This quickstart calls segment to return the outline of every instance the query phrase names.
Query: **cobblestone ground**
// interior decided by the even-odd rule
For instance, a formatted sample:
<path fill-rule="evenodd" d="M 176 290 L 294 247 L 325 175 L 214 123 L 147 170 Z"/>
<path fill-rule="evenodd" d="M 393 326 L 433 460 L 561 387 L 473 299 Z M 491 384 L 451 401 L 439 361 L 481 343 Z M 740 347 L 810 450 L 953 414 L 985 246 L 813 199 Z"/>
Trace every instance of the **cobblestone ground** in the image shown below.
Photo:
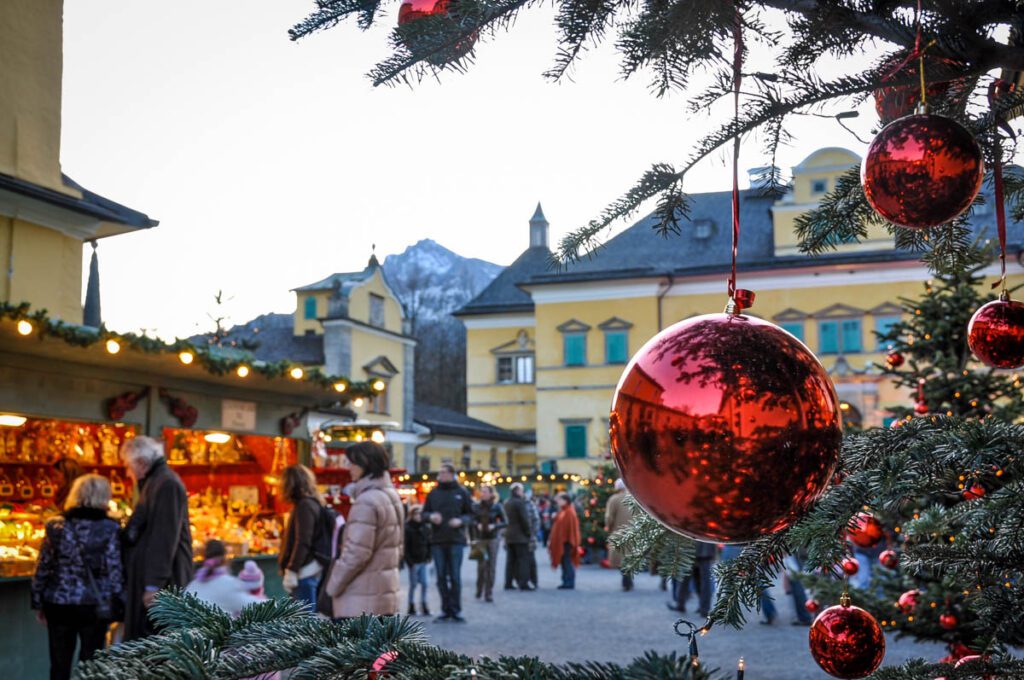
<path fill-rule="evenodd" d="M 618 572 L 585 565 L 578 571 L 575 591 L 558 591 L 559 575 L 549 567 L 543 547 L 537 553 L 540 570 L 540 589 L 535 592 L 503 591 L 504 553 L 499 556 L 498 582 L 491 605 L 475 598 L 476 563 L 466 560 L 463 565 L 463 611 L 467 624 L 435 623 L 432 618 L 418 617 L 432 643 L 470 655 L 534 655 L 551 662 L 596 660 L 625 663 L 648 650 L 685 652 L 684 641 L 673 634 L 672 627 L 680 615 L 666 608 L 667 594 L 659 589 L 659 578 L 648 575 L 638 575 L 633 592 L 622 592 Z M 707 665 L 733 670 L 740 655 L 747 659 L 746 680 L 824 680 L 830 677 L 818 669 L 807 649 L 807 627 L 789 625 L 793 617 L 792 600 L 777 586 L 773 595 L 779 609 L 779 618 L 773 626 L 759 625 L 757 613 L 751 613 L 743 630 L 716 628 L 699 642 L 701 655 Z M 896 664 L 913 657 L 936 659 L 945 654 L 941 646 L 887 637 L 886 664 Z M 428 603 L 434 616 L 439 610 L 439 600 L 432 571 Z M 403 572 L 403 613 L 407 597 L 407 573 Z"/>

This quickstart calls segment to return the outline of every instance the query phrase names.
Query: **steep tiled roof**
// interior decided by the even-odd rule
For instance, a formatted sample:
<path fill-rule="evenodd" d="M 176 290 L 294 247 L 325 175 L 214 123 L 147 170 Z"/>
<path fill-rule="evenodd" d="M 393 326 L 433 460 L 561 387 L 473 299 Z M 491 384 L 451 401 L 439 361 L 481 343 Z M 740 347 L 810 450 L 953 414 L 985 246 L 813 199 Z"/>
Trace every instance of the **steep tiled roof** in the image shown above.
<path fill-rule="evenodd" d="M 491 283 L 472 300 L 454 313 L 455 316 L 466 316 L 496 312 L 532 312 L 534 305 L 531 296 L 519 288 L 518 284 L 525 282 L 534 276 L 540 275 L 552 270 L 551 251 L 546 247 L 537 246 L 527 249 L 511 264 L 500 273 Z"/>
<path fill-rule="evenodd" d="M 526 444 L 535 442 L 534 436 L 509 431 L 485 422 L 470 417 L 466 415 L 443 407 L 417 402 L 414 407 L 414 421 L 430 429 L 433 434 L 443 434 L 493 440 L 519 444 Z"/>
<path fill-rule="evenodd" d="M 239 347 L 247 343 L 255 343 L 259 346 L 245 352 L 258 360 L 269 362 L 288 360 L 307 365 L 324 365 L 323 339 L 321 335 L 312 335 L 294 336 L 293 314 L 271 313 L 262 315 L 246 323 L 234 326 L 226 334 L 221 344 L 229 347 L 233 340 Z M 194 343 L 209 342 L 210 334 L 205 334 L 190 338 Z"/>
<path fill-rule="evenodd" d="M 0 189 L 38 200 L 101 220 L 143 229 L 157 226 L 159 222 L 150 218 L 145 214 L 87 190 L 67 176 L 62 174 L 62 181 L 64 185 L 81 192 L 82 198 L 77 198 L 25 180 L 17 177 L 0 173 Z"/>

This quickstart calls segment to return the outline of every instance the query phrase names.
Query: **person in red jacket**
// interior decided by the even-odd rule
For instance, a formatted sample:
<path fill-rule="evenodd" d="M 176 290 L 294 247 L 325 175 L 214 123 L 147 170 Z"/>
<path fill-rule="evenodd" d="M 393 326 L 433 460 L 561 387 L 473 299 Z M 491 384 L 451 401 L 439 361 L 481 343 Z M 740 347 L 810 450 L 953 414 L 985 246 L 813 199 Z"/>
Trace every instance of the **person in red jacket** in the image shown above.
<path fill-rule="evenodd" d="M 580 564 L 579 548 L 581 541 L 578 517 L 570 496 L 563 491 L 556 496 L 558 511 L 553 524 L 549 540 L 548 548 L 553 570 L 561 564 L 562 572 L 562 583 L 557 589 L 575 589 L 575 570 Z"/>

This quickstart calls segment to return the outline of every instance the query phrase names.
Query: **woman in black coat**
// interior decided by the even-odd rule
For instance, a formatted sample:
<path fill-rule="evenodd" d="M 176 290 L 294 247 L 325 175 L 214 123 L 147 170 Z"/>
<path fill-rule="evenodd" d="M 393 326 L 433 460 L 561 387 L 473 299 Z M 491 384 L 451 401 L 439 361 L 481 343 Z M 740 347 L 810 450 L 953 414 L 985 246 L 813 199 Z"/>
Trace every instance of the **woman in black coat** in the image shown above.
<path fill-rule="evenodd" d="M 79 660 L 86 661 L 104 646 L 108 627 L 124 604 L 124 581 L 117 522 L 107 517 L 107 507 L 111 497 L 111 489 L 107 478 L 91 474 L 78 477 L 70 489 L 63 515 L 48 522 L 31 586 L 31 605 L 49 632 L 50 680 L 66 680 L 71 677 L 72 663 L 76 647 L 80 641 Z"/>

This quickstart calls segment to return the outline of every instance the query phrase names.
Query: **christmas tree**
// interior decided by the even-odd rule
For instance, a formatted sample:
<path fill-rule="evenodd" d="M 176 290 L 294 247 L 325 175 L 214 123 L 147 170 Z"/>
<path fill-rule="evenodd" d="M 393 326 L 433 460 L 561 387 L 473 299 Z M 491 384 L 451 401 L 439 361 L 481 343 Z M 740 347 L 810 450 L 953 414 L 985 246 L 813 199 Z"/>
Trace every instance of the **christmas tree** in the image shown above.
<path fill-rule="evenodd" d="M 950 541 L 945 516 L 974 511 L 970 504 L 987 494 L 988 490 L 1003 487 L 1005 472 L 999 467 L 985 469 L 977 467 L 963 472 L 938 494 L 909 497 L 896 506 L 870 509 L 869 529 L 859 526 L 850 537 L 863 548 L 886 547 L 876 563 L 863 564 L 864 559 L 876 559 L 874 555 L 860 555 L 860 568 L 871 572 L 869 588 L 850 588 L 854 600 L 877 618 L 885 629 L 919 639 L 942 641 L 948 645 L 951 661 L 982 650 L 987 641 L 971 602 L 977 587 L 968 588 L 942 572 L 906 570 L 899 561 L 906 545 L 940 546 Z M 987 417 L 1011 423 L 1024 415 L 1024 395 L 1017 375 L 988 368 L 972 359 L 965 332 L 972 313 L 988 299 L 990 293 L 978 272 L 992 262 L 987 250 L 975 249 L 972 258 L 976 263 L 969 269 L 945 274 L 922 284 L 925 292 L 919 299 L 902 299 L 904 320 L 891 326 L 879 339 L 890 348 L 886 370 L 896 384 L 904 387 L 915 403 L 891 407 L 896 419 L 892 427 L 901 427 L 914 418 L 928 418 L 933 413 L 979 420 Z M 821 606 L 837 603 L 844 585 L 832 575 L 804 576 Z"/>
<path fill-rule="evenodd" d="M 581 534 L 584 548 L 588 550 L 592 561 L 603 552 L 607 550 L 607 543 L 608 533 L 605 529 L 605 510 L 608 500 L 615 491 L 614 480 L 617 476 L 617 472 L 613 464 L 601 465 L 594 479 L 588 481 L 577 494 L 576 499 L 582 510 L 580 514 L 580 522 Z"/>

